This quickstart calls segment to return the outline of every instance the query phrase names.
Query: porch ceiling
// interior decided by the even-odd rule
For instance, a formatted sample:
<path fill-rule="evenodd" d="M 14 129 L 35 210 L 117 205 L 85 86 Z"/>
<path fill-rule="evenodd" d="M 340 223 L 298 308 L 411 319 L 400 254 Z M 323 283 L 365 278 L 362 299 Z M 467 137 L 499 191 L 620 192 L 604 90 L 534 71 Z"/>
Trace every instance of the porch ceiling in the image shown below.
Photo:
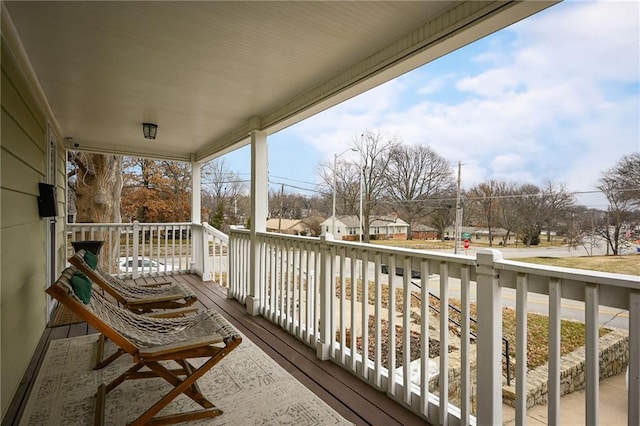
<path fill-rule="evenodd" d="M 514 2 L 395 1 L 379 2 L 306 1 L 292 2 L 75 2 L 40 2 L 3 1 L 2 33 L 15 52 L 22 50 L 20 63 L 33 71 L 32 85 L 41 87 L 41 101 L 47 103 L 60 133 L 85 150 L 191 161 L 210 159 L 247 143 L 249 131 L 257 129 L 272 133 L 360 93 L 545 8 L 556 1 Z M 143 139 L 141 122 L 156 122 L 159 127 L 156 141 Z"/>

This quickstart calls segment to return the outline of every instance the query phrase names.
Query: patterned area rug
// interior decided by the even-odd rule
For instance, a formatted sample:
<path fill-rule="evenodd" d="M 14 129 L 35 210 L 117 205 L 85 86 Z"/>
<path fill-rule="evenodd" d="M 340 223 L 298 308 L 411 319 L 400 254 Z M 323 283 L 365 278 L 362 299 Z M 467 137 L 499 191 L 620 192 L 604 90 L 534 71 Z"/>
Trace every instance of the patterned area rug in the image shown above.
<path fill-rule="evenodd" d="M 198 382 L 204 395 L 223 411 L 222 415 L 212 419 L 193 421 L 188 424 L 199 425 L 346 425 L 351 424 L 315 395 L 247 339 L 243 338 L 241 345 L 201 378 Z M 97 334 L 86 336 L 52 341 L 37 377 L 20 425 L 82 425 L 93 424 L 94 396 L 98 385 L 111 380 L 131 365 L 131 357 L 127 355 L 99 371 L 92 370 L 96 349 Z M 122 425 L 134 419 L 172 388 L 163 379 L 128 380 L 106 395 L 105 425 Z M 164 414 L 188 411 L 199 406 L 182 394 L 159 414 Z M 109 355 L 115 346 L 108 341 L 104 352 Z"/>
<path fill-rule="evenodd" d="M 66 306 L 59 304 L 57 307 L 49 324 L 48 327 L 54 327 L 73 324 L 80 323 L 86 321 L 73 312 L 69 310 Z"/>

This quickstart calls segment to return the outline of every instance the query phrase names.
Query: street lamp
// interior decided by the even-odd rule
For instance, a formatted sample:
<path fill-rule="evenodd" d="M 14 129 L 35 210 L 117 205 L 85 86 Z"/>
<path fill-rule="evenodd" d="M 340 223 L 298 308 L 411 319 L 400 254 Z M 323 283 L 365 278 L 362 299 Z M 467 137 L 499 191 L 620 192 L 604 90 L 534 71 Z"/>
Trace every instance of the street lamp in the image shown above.
<path fill-rule="evenodd" d="M 358 151 L 354 148 L 349 148 L 339 154 L 334 153 L 333 176 L 333 195 L 332 216 L 332 220 L 331 233 L 335 238 L 335 227 L 336 205 L 336 177 L 337 163 L 337 159 L 344 154 L 350 151 Z"/>

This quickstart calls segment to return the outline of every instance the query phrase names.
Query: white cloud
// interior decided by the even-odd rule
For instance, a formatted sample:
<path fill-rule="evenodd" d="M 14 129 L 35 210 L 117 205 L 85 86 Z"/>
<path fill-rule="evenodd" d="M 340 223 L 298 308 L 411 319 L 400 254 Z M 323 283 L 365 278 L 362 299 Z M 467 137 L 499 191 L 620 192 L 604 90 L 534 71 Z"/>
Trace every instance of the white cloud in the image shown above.
<path fill-rule="evenodd" d="M 499 173 L 508 173 L 524 169 L 525 165 L 525 161 L 523 157 L 517 154 L 511 153 L 496 156 L 491 162 L 491 166 L 494 172 Z"/>
<path fill-rule="evenodd" d="M 565 2 L 493 36 L 485 51 L 473 46 L 465 48 L 480 71 L 452 69 L 436 74 L 428 66 L 383 85 L 288 129 L 288 135 L 304 140 L 324 156 L 325 161 L 347 148 L 351 141 L 365 129 L 383 129 L 388 135 L 396 135 L 406 143 L 429 145 L 452 163 L 463 162 L 463 186 L 468 187 L 490 178 L 540 184 L 548 180 L 566 184 L 570 190 L 585 190 L 593 188 L 602 171 L 612 166 L 624 155 L 640 149 L 639 123 L 640 119 L 640 4 L 636 2 Z"/>

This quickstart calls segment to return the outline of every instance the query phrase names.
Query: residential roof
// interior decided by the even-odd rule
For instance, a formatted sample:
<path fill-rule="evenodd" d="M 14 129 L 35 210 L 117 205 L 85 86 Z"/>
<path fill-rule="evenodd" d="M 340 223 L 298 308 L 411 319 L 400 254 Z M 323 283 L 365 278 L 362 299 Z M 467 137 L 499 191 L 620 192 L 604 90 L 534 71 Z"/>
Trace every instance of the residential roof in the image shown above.
<path fill-rule="evenodd" d="M 287 219 L 273 218 L 267 220 L 266 225 L 266 229 L 271 229 L 290 230 L 298 228 L 299 231 L 308 227 L 302 220 L 298 219 Z"/>

